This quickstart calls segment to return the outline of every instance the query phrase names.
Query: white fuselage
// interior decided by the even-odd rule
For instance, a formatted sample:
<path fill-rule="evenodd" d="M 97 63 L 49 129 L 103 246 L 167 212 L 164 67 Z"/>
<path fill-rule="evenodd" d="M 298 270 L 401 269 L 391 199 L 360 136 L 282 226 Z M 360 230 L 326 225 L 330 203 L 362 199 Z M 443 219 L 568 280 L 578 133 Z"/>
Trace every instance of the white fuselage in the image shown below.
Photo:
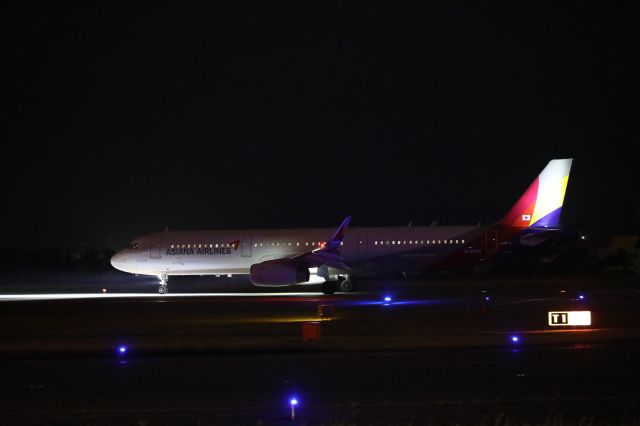
<path fill-rule="evenodd" d="M 174 231 L 151 234 L 137 238 L 129 244 L 128 248 L 116 253 L 111 260 L 112 265 L 119 270 L 137 274 L 160 275 L 203 275 L 248 274 L 251 266 L 265 261 L 292 257 L 321 247 L 332 236 L 333 228 L 315 229 L 243 230 L 209 231 Z M 407 227 L 349 228 L 340 246 L 340 254 L 348 264 L 360 269 L 366 269 L 386 260 L 428 266 L 443 256 L 464 248 L 482 230 L 472 226 L 441 226 L 435 227 Z"/>

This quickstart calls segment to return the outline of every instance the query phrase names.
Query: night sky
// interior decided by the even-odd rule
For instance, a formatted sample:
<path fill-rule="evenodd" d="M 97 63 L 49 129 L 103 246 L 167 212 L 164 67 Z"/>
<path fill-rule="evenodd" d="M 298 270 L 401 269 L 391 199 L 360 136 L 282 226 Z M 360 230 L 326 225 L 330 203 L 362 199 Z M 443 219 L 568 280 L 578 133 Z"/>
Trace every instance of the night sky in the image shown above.
<path fill-rule="evenodd" d="M 8 90 L 9 123 L 3 139 L 2 169 L 4 188 L 2 247 L 88 244 L 116 248 L 138 235 L 159 230 L 337 226 L 345 215 L 353 214 L 353 226 L 402 226 L 408 224 L 461 224 L 488 223 L 499 220 L 551 158 L 575 158 L 562 217 L 566 227 L 595 234 L 638 234 L 640 230 L 640 198 L 637 147 L 639 143 L 640 47 L 638 7 L 603 3 L 598 6 L 558 4 L 449 6 L 428 8 L 353 6 L 250 7 L 236 3 L 187 6 L 180 4 L 81 4 L 20 2 L 5 14 L 4 82 Z"/>

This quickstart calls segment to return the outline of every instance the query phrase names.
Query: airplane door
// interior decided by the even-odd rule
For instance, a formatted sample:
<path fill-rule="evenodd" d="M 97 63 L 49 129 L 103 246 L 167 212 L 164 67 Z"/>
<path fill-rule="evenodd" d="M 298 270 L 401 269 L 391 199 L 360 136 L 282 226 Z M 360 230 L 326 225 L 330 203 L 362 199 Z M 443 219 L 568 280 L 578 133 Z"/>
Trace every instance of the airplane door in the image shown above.
<path fill-rule="evenodd" d="M 150 252 L 150 258 L 153 259 L 158 259 L 162 256 L 160 256 L 161 241 L 160 237 L 153 237 L 151 241 Z"/>
<path fill-rule="evenodd" d="M 498 251 L 497 250 L 498 243 L 497 238 L 497 230 L 488 230 L 486 233 L 486 251 L 489 253 Z"/>
<path fill-rule="evenodd" d="M 244 257 L 251 257 L 252 255 L 252 235 L 244 235 L 241 241 L 241 256 Z"/>
<path fill-rule="evenodd" d="M 361 255 L 367 254 L 368 248 L 368 236 L 366 235 L 361 235 L 358 237 L 357 244 L 357 252 L 360 256 Z"/>

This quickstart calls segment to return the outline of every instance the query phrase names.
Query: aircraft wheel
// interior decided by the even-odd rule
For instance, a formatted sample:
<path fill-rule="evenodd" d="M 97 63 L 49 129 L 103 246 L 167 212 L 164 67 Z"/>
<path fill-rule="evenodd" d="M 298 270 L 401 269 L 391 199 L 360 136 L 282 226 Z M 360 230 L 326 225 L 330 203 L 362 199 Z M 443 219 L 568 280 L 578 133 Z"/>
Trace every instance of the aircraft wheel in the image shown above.
<path fill-rule="evenodd" d="M 322 291 L 323 293 L 328 295 L 333 294 L 336 292 L 337 288 L 336 282 L 328 281 L 322 284 Z"/>
<path fill-rule="evenodd" d="M 343 280 L 339 283 L 339 290 L 342 292 L 352 292 L 355 288 L 355 286 L 351 280 L 351 279 L 348 278 Z"/>

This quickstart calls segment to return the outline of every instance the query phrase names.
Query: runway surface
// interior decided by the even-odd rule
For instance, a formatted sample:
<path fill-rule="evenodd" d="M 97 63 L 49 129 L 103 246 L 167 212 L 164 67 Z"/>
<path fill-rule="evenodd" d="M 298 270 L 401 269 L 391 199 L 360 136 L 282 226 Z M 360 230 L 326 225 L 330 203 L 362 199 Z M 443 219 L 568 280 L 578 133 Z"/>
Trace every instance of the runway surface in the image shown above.
<path fill-rule="evenodd" d="M 414 284 L 384 292 L 378 289 L 328 297 L 316 292 L 176 292 L 164 297 L 150 292 L 112 293 L 78 292 L 74 285 L 58 293 L 6 292 L 0 299 L 0 424 L 259 424 L 490 424 L 553 423 L 640 422 L 638 383 L 640 379 L 640 293 L 634 285 L 611 286 L 606 282 L 586 287 L 560 285 L 492 286 L 489 280 L 481 285 L 457 285 L 446 288 Z M 593 325 L 563 329 L 548 326 L 548 311 L 587 310 L 592 312 Z M 321 336 L 316 342 L 302 339 L 302 323 L 318 322 Z M 300 400 L 296 422 L 291 422 L 287 400 L 294 395 Z"/>

